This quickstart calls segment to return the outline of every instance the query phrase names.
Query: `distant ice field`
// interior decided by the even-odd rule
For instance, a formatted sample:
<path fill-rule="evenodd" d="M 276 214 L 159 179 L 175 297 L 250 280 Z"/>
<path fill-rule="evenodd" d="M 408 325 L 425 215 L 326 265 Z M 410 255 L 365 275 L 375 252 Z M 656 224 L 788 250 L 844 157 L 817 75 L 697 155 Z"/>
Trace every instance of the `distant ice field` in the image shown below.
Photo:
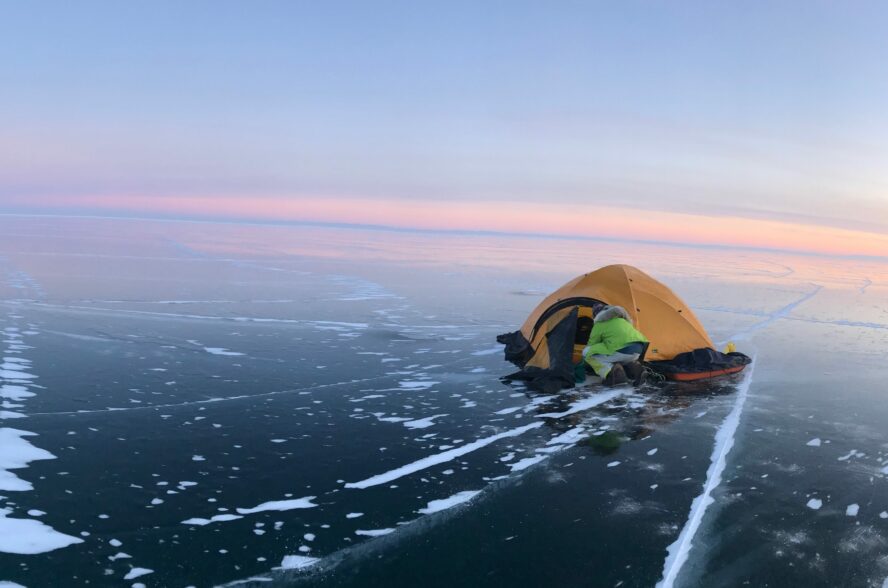
<path fill-rule="evenodd" d="M 436 586 L 468 585 L 663 586 L 738 585 L 881 586 L 888 576 L 888 362 L 888 265 L 879 260 L 826 258 L 765 251 L 684 248 L 602 241 L 104 219 L 0 217 L 0 581 L 26 585 L 177 585 Z M 632 263 L 668 284 L 693 308 L 714 339 L 755 356 L 754 367 L 731 379 L 687 385 L 577 389 L 547 397 L 499 379 L 515 369 L 504 361 L 495 335 L 516 329 L 542 297 L 576 275 L 610 263 Z"/>

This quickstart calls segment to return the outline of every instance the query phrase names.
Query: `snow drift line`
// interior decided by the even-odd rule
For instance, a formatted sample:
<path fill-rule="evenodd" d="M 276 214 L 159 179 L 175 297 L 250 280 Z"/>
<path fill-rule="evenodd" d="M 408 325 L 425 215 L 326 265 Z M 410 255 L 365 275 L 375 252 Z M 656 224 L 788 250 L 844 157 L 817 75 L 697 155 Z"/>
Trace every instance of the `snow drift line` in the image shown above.
<path fill-rule="evenodd" d="M 721 482 L 721 477 L 726 465 L 726 459 L 734 444 L 735 436 L 751 382 L 755 359 L 754 356 L 745 377 L 738 388 L 737 398 L 731 411 L 725 418 L 715 437 L 715 444 L 711 458 L 711 464 L 707 471 L 707 476 L 703 492 L 692 501 L 689 517 L 677 540 L 667 548 L 667 557 L 664 563 L 663 577 L 656 588 L 672 588 L 676 578 L 687 558 L 693 545 L 693 539 L 702 521 L 707 509 L 714 501 L 712 493 Z"/>

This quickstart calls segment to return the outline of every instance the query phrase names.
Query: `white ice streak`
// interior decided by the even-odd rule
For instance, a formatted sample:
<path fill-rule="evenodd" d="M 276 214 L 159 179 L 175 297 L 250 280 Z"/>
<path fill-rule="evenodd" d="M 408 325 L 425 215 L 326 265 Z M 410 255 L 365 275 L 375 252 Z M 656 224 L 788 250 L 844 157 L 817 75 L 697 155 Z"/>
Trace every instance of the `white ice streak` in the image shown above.
<path fill-rule="evenodd" d="M 548 441 L 546 445 L 567 444 L 576 444 L 584 438 L 586 429 L 581 426 L 577 426 L 570 429 L 564 433 L 553 438 Z"/>
<path fill-rule="evenodd" d="M 307 567 L 315 564 L 321 559 L 300 555 L 287 555 L 283 557 L 280 567 L 283 569 L 298 569 Z"/>
<path fill-rule="evenodd" d="M 671 588 L 688 556 L 693 545 L 693 540 L 708 507 L 714 500 L 712 493 L 721 481 L 721 475 L 726 465 L 726 459 L 733 446 L 735 436 L 751 382 L 754 365 L 754 357 L 744 379 L 739 385 L 734 405 L 730 413 L 726 416 L 715 437 L 715 444 L 711 457 L 711 463 L 708 469 L 703 491 L 692 503 L 688 519 L 675 542 L 667 548 L 667 557 L 664 563 L 663 576 L 656 588 Z"/>
<path fill-rule="evenodd" d="M 182 521 L 182 524 L 191 525 L 204 526 L 216 522 L 225 522 L 239 519 L 244 517 L 232 514 L 223 514 L 219 515 L 215 515 L 209 519 L 203 518 L 192 518 Z"/>
<path fill-rule="evenodd" d="M 312 508 L 318 506 L 311 501 L 317 496 L 309 496 L 301 498 L 266 502 L 252 508 L 237 508 L 236 511 L 240 514 L 250 514 L 267 511 L 285 511 L 299 509 Z"/>
<path fill-rule="evenodd" d="M 359 529 L 355 531 L 356 536 L 357 535 L 375 537 L 390 534 L 396 530 L 393 528 L 386 528 L 382 529 L 377 529 L 367 530 Z"/>
<path fill-rule="evenodd" d="M 436 454 L 423 458 L 387 472 L 356 482 L 344 484 L 346 488 L 353 488 L 362 489 L 386 483 L 402 477 L 454 459 L 484 447 L 501 439 L 519 436 L 528 431 L 542 426 L 543 422 L 536 422 L 524 426 L 509 430 Z"/>
<path fill-rule="evenodd" d="M 501 415 L 505 415 L 510 414 L 516 412 L 526 407 L 523 406 L 513 406 L 515 407 L 510 407 L 497 411 L 492 414 Z"/>
<path fill-rule="evenodd" d="M 405 380 L 399 382 L 399 387 L 403 389 L 418 390 L 424 390 L 429 388 L 440 383 L 441 382 L 436 381 L 424 380 Z"/>
<path fill-rule="evenodd" d="M 492 355 L 500 352 L 504 348 L 501 346 L 497 346 L 495 347 L 486 349 L 473 352 L 471 355 L 476 356 L 481 356 Z"/>
<path fill-rule="evenodd" d="M 541 418 L 559 418 L 587 410 L 594 407 L 609 401 L 623 394 L 624 390 L 617 389 L 591 395 L 576 402 L 572 403 L 568 409 L 562 412 L 554 413 L 544 413 L 535 416 Z"/>
<path fill-rule="evenodd" d="M 376 413 L 371 413 L 378 421 L 385 422 L 399 423 L 414 420 L 409 417 L 394 417 L 396 416 L 388 417 L 384 417 L 385 412 L 380 412 Z"/>
<path fill-rule="evenodd" d="M 209 353 L 214 355 L 231 356 L 243 356 L 245 353 L 230 351 L 225 348 L 215 347 L 204 347 L 204 350 Z"/>
<path fill-rule="evenodd" d="M 205 352 L 215 355 L 228 356 L 243 356 L 244 354 L 239 352 L 235 352 L 231 351 L 226 348 L 218 347 L 207 347 L 203 345 L 203 344 L 196 340 L 187 340 L 187 342 L 199 347 L 202 347 Z"/>
<path fill-rule="evenodd" d="M 524 458 L 510 465 L 511 471 L 514 472 L 521 471 L 546 459 L 549 455 L 539 455 L 531 457 Z"/>
<path fill-rule="evenodd" d="M 430 501 L 425 508 L 420 509 L 416 512 L 423 514 L 430 514 L 442 511 L 467 502 L 471 500 L 482 491 L 480 490 L 468 490 L 459 492 L 447 498 Z"/>

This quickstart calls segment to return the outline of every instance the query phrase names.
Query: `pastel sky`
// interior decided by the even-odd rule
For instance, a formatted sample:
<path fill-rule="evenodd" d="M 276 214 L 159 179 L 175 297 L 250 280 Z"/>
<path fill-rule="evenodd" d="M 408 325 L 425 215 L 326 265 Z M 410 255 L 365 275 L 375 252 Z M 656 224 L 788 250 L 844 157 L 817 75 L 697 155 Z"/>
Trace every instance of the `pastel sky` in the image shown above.
<path fill-rule="evenodd" d="M 565 234 L 888 256 L 888 34 L 888 4 L 859 2 L 434 2 L 158 1 L 136 2 L 2 2 L 0 10 L 0 212 L 89 214 L 370 224 L 400 227 Z"/>

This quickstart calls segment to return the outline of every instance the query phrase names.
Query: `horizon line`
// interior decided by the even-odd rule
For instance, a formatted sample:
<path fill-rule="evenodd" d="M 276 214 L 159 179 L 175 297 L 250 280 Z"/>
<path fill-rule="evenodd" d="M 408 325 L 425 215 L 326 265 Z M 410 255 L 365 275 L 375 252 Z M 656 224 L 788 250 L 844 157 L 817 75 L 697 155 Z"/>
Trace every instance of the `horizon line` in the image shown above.
<path fill-rule="evenodd" d="M 635 239 L 612 237 L 599 237 L 584 235 L 472 229 L 460 229 L 405 227 L 389 225 L 324 221 L 290 220 L 228 219 L 185 217 L 79 214 L 0 212 L 0 217 L 61 218 L 107 220 L 121 220 L 236 225 L 271 226 L 305 226 L 349 230 L 366 230 L 383 232 L 452 235 L 547 239 L 556 240 L 569 240 L 664 246 L 693 249 L 726 250 L 748 251 L 798 255 L 822 258 L 864 260 L 884 263 L 888 262 L 888 256 L 861 254 L 844 254 L 805 250 L 712 243 L 695 243 L 675 241 Z"/>

